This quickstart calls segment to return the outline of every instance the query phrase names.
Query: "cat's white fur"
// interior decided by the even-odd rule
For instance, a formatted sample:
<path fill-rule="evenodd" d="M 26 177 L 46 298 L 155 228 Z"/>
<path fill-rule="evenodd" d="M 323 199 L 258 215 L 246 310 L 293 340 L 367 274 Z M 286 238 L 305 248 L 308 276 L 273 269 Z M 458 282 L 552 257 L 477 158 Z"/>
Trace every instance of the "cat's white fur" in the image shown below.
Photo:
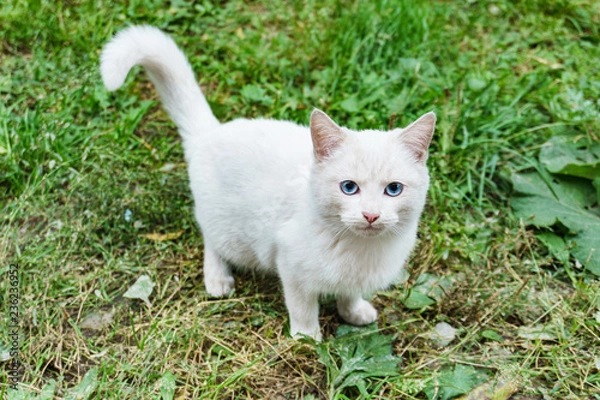
<path fill-rule="evenodd" d="M 322 111 L 313 111 L 309 128 L 289 122 L 260 119 L 253 120 L 241 119 L 222 124 L 215 118 L 198 85 L 188 61 L 172 39 L 156 28 L 144 26 L 126 28 L 105 46 L 101 58 L 101 74 L 107 88 L 114 91 L 121 86 L 129 70 L 135 65 L 143 65 L 157 88 L 166 109 L 178 127 L 183 140 L 191 188 L 195 202 L 195 215 L 204 236 L 204 275 L 206 290 L 211 296 L 224 296 L 232 291 L 234 284 L 230 266 L 253 268 L 277 273 L 282 282 L 292 335 L 304 334 L 319 339 L 318 306 L 319 295 L 336 294 L 339 313 L 348 322 L 359 326 L 376 321 L 377 311 L 364 297 L 388 286 L 401 271 L 415 243 L 419 218 L 424 206 L 429 183 L 428 170 L 425 163 L 435 124 L 435 114 L 427 113 L 407 128 L 388 131 L 354 131 L 338 126 Z M 359 185 L 358 193 L 348 196 L 341 191 L 339 183 L 350 179 Z M 390 182 L 400 182 L 405 186 L 400 196 L 392 197 L 383 192 Z M 363 213 L 380 216 L 371 225 Z"/>

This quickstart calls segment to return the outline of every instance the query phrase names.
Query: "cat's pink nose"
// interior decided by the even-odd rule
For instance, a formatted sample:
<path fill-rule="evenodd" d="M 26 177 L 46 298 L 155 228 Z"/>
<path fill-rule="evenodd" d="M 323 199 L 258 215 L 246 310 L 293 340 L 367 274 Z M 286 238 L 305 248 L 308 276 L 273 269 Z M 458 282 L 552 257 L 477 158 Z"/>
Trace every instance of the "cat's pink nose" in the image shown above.
<path fill-rule="evenodd" d="M 371 224 L 376 221 L 379 217 L 379 215 L 378 214 L 374 214 L 363 211 L 362 214 L 369 223 Z"/>

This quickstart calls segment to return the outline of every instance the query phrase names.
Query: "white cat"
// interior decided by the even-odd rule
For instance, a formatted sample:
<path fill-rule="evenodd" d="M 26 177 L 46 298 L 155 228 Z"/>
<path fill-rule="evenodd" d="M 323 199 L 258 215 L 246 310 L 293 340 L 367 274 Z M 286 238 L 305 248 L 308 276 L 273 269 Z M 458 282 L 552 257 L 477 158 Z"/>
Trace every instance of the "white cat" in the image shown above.
<path fill-rule="evenodd" d="M 129 70 L 135 65 L 143 65 L 157 88 L 166 109 L 179 129 L 188 163 L 190 184 L 195 202 L 195 215 L 204 236 L 204 280 L 207 292 L 216 297 L 227 295 L 235 288 L 230 266 L 253 268 L 277 273 L 282 281 L 292 336 L 307 335 L 320 341 L 321 335 L 318 320 L 318 299 L 323 294 L 336 294 L 338 311 L 347 322 L 357 325 L 371 324 L 377 317 L 376 309 L 362 297 L 387 287 L 401 271 L 415 243 L 419 218 L 424 206 L 429 183 L 426 161 L 436 119 L 434 112 L 427 113 L 406 128 L 389 131 L 354 131 L 338 126 L 324 112 L 315 109 L 310 116 L 310 128 L 284 121 L 239 119 L 223 124 L 215 118 L 198 85 L 188 61 L 172 39 L 156 28 L 144 26 L 126 28 L 105 46 L 101 58 L 102 79 L 109 91 L 121 87 Z"/>

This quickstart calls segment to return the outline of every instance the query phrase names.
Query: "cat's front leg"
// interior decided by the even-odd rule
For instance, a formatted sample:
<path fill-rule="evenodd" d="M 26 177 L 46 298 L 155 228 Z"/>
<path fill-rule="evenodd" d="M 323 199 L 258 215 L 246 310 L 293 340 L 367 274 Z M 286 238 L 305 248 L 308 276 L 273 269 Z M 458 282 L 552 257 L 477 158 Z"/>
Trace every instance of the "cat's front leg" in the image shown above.
<path fill-rule="evenodd" d="M 361 295 L 357 294 L 355 295 L 339 295 L 337 299 L 337 306 L 340 316 L 347 322 L 351 324 L 360 326 L 369 324 L 377 320 L 377 311 L 369 302 L 363 299 Z"/>
<path fill-rule="evenodd" d="M 290 277 L 286 278 L 282 277 L 284 290 L 285 302 L 288 310 L 290 321 L 290 333 L 292 337 L 299 338 L 305 335 L 311 337 L 317 341 L 321 341 L 321 335 L 318 317 L 319 306 L 318 301 L 319 297 L 317 293 L 306 290 L 302 281 L 298 279 Z"/>
<path fill-rule="evenodd" d="M 212 297 L 221 297 L 229 295 L 234 288 L 234 280 L 229 265 L 214 251 L 210 245 L 205 242 L 204 251 L 204 281 L 206 290 Z"/>

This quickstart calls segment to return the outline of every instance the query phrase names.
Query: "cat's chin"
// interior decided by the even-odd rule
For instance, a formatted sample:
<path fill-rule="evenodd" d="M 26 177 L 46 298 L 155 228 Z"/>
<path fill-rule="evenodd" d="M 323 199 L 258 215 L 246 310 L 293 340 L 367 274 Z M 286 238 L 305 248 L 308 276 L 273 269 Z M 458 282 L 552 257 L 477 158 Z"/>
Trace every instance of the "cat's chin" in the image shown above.
<path fill-rule="evenodd" d="M 352 228 L 352 230 L 357 236 L 370 238 L 379 236 L 383 234 L 386 230 L 385 227 L 381 226 L 372 226 L 368 225 L 370 226 L 356 226 Z"/>

